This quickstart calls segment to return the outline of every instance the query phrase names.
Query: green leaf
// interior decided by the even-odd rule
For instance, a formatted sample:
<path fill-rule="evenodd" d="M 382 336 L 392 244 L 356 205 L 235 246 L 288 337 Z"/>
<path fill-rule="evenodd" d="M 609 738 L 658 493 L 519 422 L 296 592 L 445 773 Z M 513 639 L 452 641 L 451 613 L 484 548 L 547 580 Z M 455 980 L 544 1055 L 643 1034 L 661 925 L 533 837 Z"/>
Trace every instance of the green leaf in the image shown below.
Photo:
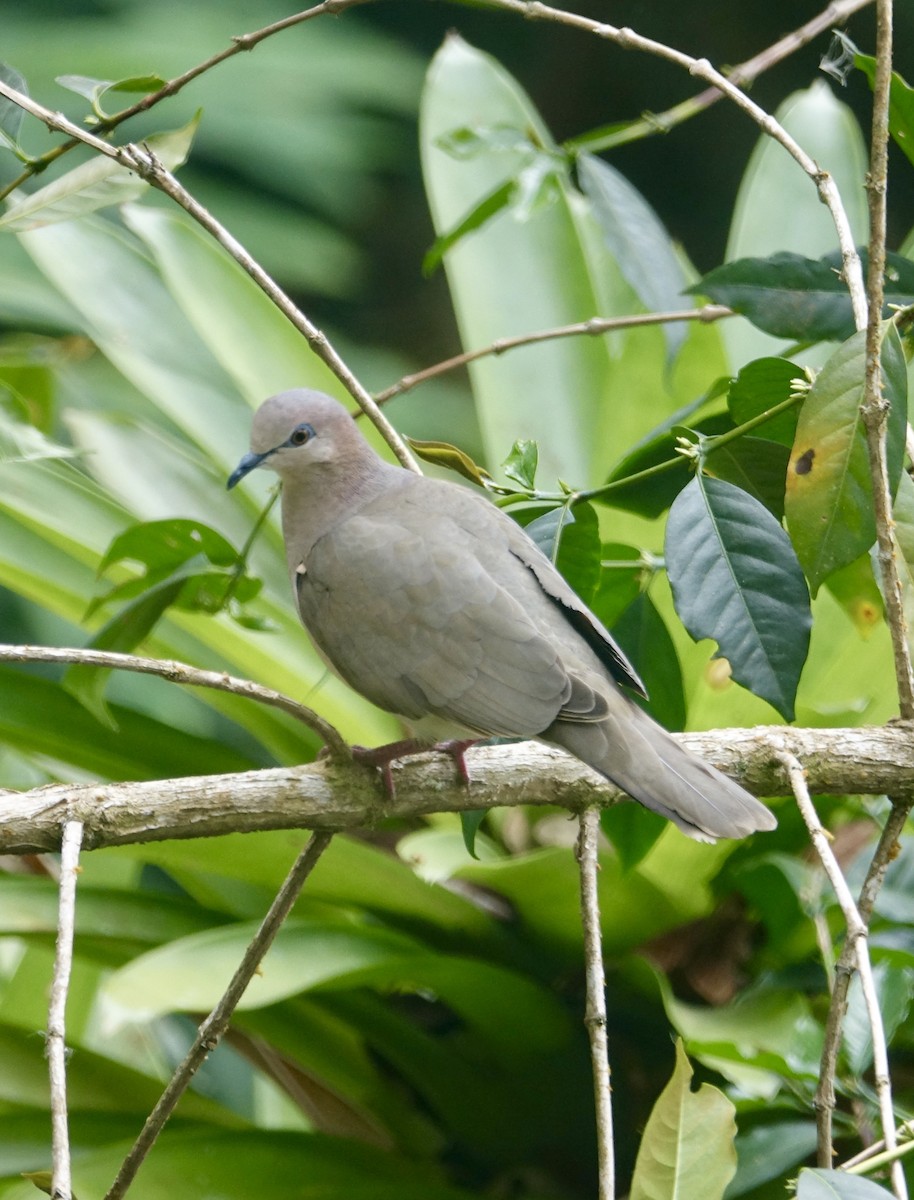
<path fill-rule="evenodd" d="M 883 1018 L 886 1042 L 891 1046 L 896 1031 L 907 1018 L 911 1003 L 911 987 L 914 971 L 897 967 L 886 962 L 874 964 L 873 974 L 878 1000 L 878 1006 Z M 872 1028 L 858 975 L 851 982 L 848 998 L 848 1006 L 843 1029 L 843 1043 L 847 1061 L 854 1076 L 859 1078 L 870 1068 L 873 1058 Z"/>
<path fill-rule="evenodd" d="M 672 731 L 683 730 L 686 722 L 686 709 L 681 668 L 676 650 L 663 619 L 646 593 L 641 593 L 625 611 L 612 627 L 613 635 L 645 684 L 649 700 L 635 699 L 665 728 Z"/>
<path fill-rule="evenodd" d="M 408 438 L 406 440 L 411 448 L 424 461 L 454 471 L 470 481 L 482 487 L 489 487 L 494 481 L 490 474 L 461 449 L 447 442 Z"/>
<path fill-rule="evenodd" d="M 709 451 L 704 458 L 703 465 L 710 475 L 738 486 L 767 508 L 779 523 L 783 519 L 786 475 L 790 452 L 784 444 L 756 437 L 744 436 L 715 450 L 713 438 L 708 443 Z"/>
<path fill-rule="evenodd" d="M 53 441 L 32 424 L 19 419 L 11 405 L 7 405 L 0 395 L 0 466 L 12 462 L 26 462 L 38 459 L 57 458 L 71 458 L 80 454 L 77 450 Z"/>
<path fill-rule="evenodd" d="M 604 543 L 602 548 L 601 571 L 598 587 L 591 600 L 590 607 L 604 625 L 611 629 L 628 606 L 634 602 L 641 590 L 641 581 L 646 569 L 641 551 L 634 547 L 619 543 Z"/>
<path fill-rule="evenodd" d="M 577 173 L 583 191 L 590 201 L 597 223 L 620 270 L 648 312 L 675 310 L 682 307 L 682 296 L 687 284 L 686 274 L 669 234 L 652 208 L 637 189 L 612 166 L 593 155 L 582 153 L 577 157 Z M 662 326 L 668 355 L 671 359 L 683 345 L 686 334 L 684 323 L 668 323 Z"/>
<path fill-rule="evenodd" d="M 466 849 L 472 858 L 478 860 L 479 856 L 476 852 L 475 846 L 477 834 L 482 822 L 488 814 L 488 809 L 472 811 L 464 811 L 460 813 L 462 837 Z"/>
<path fill-rule="evenodd" d="M 666 562 L 677 611 L 693 638 L 711 637 L 718 642 L 720 654 L 729 660 L 734 679 L 770 703 L 788 720 L 793 718 L 795 697 L 800 675 L 808 651 L 811 623 L 808 593 L 792 547 L 781 526 L 766 509 L 746 493 L 724 481 L 696 476 L 674 503 L 668 521 L 665 544 Z"/>
<path fill-rule="evenodd" d="M 136 199 L 148 189 L 149 184 L 108 156 L 99 154 L 10 207 L 0 219 L 0 230 L 23 232 L 86 215 L 101 209 Z M 150 136 L 144 143 L 170 171 L 185 162 L 199 121 L 199 115 L 178 131 Z"/>
<path fill-rule="evenodd" d="M 770 1180 L 777 1179 L 815 1152 L 817 1141 L 816 1125 L 813 1121 L 780 1121 L 771 1124 L 759 1125 L 736 1137 L 736 1145 L 738 1164 L 737 1172 L 725 1192 L 725 1200 L 732 1200 L 754 1190 Z"/>
<path fill-rule="evenodd" d="M 733 1106 L 720 1090 L 705 1083 L 695 1093 L 691 1089 L 693 1071 L 681 1043 L 676 1041 L 676 1063 L 672 1077 L 656 1103 L 646 1126 L 639 1150 L 631 1190 L 631 1200 L 674 1200 L 678 1197 L 701 1196 L 703 1200 L 722 1200 L 726 1187 L 736 1170 L 736 1155 L 733 1142 L 736 1131 Z"/>
<path fill-rule="evenodd" d="M 825 585 L 848 615 L 862 638 L 869 638 L 882 623 L 884 616 L 884 601 L 874 574 L 871 554 L 864 554 L 852 562 L 829 575 Z M 899 485 L 899 497 L 902 489 Z"/>
<path fill-rule="evenodd" d="M 501 465 L 506 476 L 525 490 L 532 490 L 535 485 L 535 479 L 538 461 L 538 447 L 536 442 L 528 439 L 523 439 L 514 442 L 511 452 Z"/>
<path fill-rule="evenodd" d="M 605 488 L 595 492 L 592 498 L 596 501 L 652 519 L 660 516 L 668 509 L 687 482 L 685 474 L 687 459 L 677 453 L 676 429 L 690 417 L 687 409 L 674 414 L 622 459 L 611 471 Z M 720 413 L 701 418 L 696 424 L 700 433 L 708 437 L 730 431 L 732 423 L 726 414 Z M 666 469 L 642 478 L 642 473 L 662 466 Z M 719 381 L 712 392 L 725 389 L 725 381 Z M 701 405 L 710 397 L 701 398 Z"/>
<path fill-rule="evenodd" d="M 914 162 L 914 91 L 899 73 L 892 71 L 890 87 L 889 116 L 889 129 L 896 142 L 910 161 Z M 874 84 L 876 69 L 876 59 L 872 56 L 861 54 L 851 40 L 841 31 L 835 30 L 834 37 L 840 40 L 853 56 L 854 65 L 865 74 L 872 88 Z"/>
<path fill-rule="evenodd" d="M 711 271 L 687 291 L 702 294 L 743 314 L 758 328 L 774 336 L 802 342 L 843 341 L 853 334 L 855 326 L 849 293 L 841 272 L 841 253 L 835 252 L 815 261 L 794 253 L 780 252 L 766 258 L 746 258 L 727 263 Z M 890 316 L 890 305 L 908 306 L 914 299 L 914 264 L 900 255 L 888 253 L 885 277 L 884 317 Z M 866 251 L 860 249 L 865 274 L 867 267 Z"/>
<path fill-rule="evenodd" d="M 113 563 L 131 560 L 144 564 L 148 569 L 176 567 L 203 553 L 211 564 L 226 567 L 232 567 L 238 560 L 238 552 L 222 534 L 203 522 L 182 518 L 171 518 L 155 521 L 139 522 L 127 528 L 112 541 L 98 567 L 99 574 L 104 574 Z"/>
<path fill-rule="evenodd" d="M 21 127 L 25 111 L 5 96 L 0 96 L 0 143 L 4 142 L 11 148 L 18 147 Z M 21 93 L 28 96 L 28 87 L 25 79 L 14 67 L 0 61 L 0 80 Z"/>
<path fill-rule="evenodd" d="M 585 603 L 589 604 L 599 582 L 601 570 L 601 547 L 598 518 L 592 505 L 584 501 L 570 508 L 566 505 L 555 508 L 525 525 L 526 531 L 545 555 L 553 561 L 564 578 Z"/>
<path fill-rule="evenodd" d="M 742 368 L 730 385 L 728 396 L 728 407 L 734 426 L 742 425 L 790 398 L 794 390 L 794 379 L 803 378 L 802 369 L 787 359 L 769 357 L 752 361 Z M 762 437 L 789 446 L 793 446 L 800 407 L 798 403 L 760 426 Z"/>
<path fill-rule="evenodd" d="M 424 276 L 431 276 L 444 259 L 447 253 L 469 234 L 485 225 L 493 217 L 511 204 L 517 190 L 515 182 L 511 180 L 498 186 L 478 203 L 450 229 L 437 238 L 424 256 L 421 269 Z"/>
<path fill-rule="evenodd" d="M 796 1200 L 889 1200 L 893 1193 L 867 1179 L 843 1171 L 820 1168 L 805 1168 L 800 1171 L 796 1193 Z"/>
<path fill-rule="evenodd" d="M 860 410 L 864 385 L 865 333 L 860 331 L 839 347 L 820 371 L 802 407 L 787 477 L 786 502 L 787 525 L 796 551 L 814 593 L 830 573 L 854 561 L 874 543 L 876 534 L 868 451 Z M 904 355 L 894 323 L 884 325 L 882 365 L 885 398 L 891 403 L 887 431 L 887 453 L 890 489 L 896 491 L 902 466 L 907 413 L 907 381 Z"/>
<path fill-rule="evenodd" d="M 84 96 L 90 100 L 97 113 L 102 113 L 101 100 L 108 91 L 132 94 L 148 94 L 159 90 L 169 81 L 155 74 L 128 77 L 115 81 L 93 78 L 75 74 L 56 76 L 56 82 L 68 90 Z"/>

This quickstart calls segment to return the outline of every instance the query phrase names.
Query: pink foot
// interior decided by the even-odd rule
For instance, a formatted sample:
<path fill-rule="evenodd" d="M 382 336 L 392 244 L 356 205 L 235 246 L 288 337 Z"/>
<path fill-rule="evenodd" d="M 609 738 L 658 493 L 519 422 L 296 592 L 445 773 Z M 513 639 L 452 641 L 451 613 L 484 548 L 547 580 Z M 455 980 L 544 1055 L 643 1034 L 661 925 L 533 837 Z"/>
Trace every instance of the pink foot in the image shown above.
<path fill-rule="evenodd" d="M 395 796 L 395 786 L 390 765 L 395 761 L 428 750 L 434 750 L 448 755 L 454 763 L 460 780 L 467 785 L 471 782 L 464 755 L 467 749 L 477 743 L 478 739 L 451 739 L 430 745 L 416 738 L 402 740 L 373 748 L 357 746 L 352 747 L 353 756 L 355 760 L 368 766 L 374 766 L 379 770 L 386 794 L 391 801 Z"/>

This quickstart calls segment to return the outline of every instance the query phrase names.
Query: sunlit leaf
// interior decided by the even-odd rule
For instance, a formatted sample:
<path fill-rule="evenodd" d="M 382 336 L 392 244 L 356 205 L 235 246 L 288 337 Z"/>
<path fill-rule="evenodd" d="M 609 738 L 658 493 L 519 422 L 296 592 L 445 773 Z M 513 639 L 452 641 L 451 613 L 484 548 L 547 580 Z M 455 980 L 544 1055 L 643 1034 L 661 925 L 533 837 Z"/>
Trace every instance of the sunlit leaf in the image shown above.
<path fill-rule="evenodd" d="M 871 547 L 876 537 L 869 458 L 860 410 L 864 388 L 865 334 L 861 331 L 838 348 L 819 373 L 803 405 L 787 475 L 786 506 L 787 525 L 799 559 L 814 592 L 832 572 L 854 561 Z M 882 354 L 884 393 L 890 404 L 887 431 L 887 452 L 890 488 L 897 489 L 904 450 L 907 407 L 907 386 L 904 354 L 895 327 L 890 321 L 885 327 Z"/>
<path fill-rule="evenodd" d="M 894 1193 L 865 1178 L 842 1171 L 822 1168 L 805 1168 L 800 1171 L 797 1185 L 796 1196 L 797 1200 L 889 1200 Z"/>
<path fill-rule="evenodd" d="M 528 439 L 515 441 L 511 452 L 501 465 L 505 476 L 525 489 L 532 490 L 535 485 L 535 479 L 538 461 L 538 447 L 536 442 Z"/>
<path fill-rule="evenodd" d="M 423 461 L 454 471 L 470 481 L 482 487 L 487 487 L 494 482 L 490 474 L 461 449 L 446 442 L 406 438 L 408 444 Z"/>
<path fill-rule="evenodd" d="M 700 1196 L 705 1200 L 720 1200 L 736 1169 L 736 1154 L 733 1143 L 736 1132 L 734 1107 L 721 1091 L 704 1082 L 695 1093 L 691 1088 L 693 1072 L 681 1042 L 677 1040 L 675 1072 L 655 1105 L 643 1134 L 631 1187 L 631 1200 L 656 1200 L 681 1196 Z"/>

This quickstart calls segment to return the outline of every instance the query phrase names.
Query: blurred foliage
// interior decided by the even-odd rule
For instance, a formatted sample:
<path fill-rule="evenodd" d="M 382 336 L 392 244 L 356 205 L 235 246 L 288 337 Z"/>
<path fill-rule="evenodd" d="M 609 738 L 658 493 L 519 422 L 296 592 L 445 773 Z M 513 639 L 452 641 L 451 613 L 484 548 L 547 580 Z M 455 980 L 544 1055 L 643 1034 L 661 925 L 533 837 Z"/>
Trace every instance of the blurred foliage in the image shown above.
<path fill-rule="evenodd" d="M 838 488 L 822 464 L 859 461 L 859 430 L 844 401 L 861 355 L 854 339 L 801 354 L 793 343 L 846 332 L 809 322 L 823 295 L 817 259 L 835 249 L 813 187 L 760 143 L 745 175 L 729 237 L 739 287 L 765 296 L 790 250 L 792 324 L 764 334 L 743 316 L 720 326 L 646 327 L 544 343 L 472 364 L 469 387 L 434 383 L 390 404 L 395 425 L 439 444 L 428 453 L 493 487 L 617 634 L 651 688 L 658 720 L 694 728 L 797 719 L 815 725 L 882 722 L 895 714 L 890 650 L 860 519 L 869 502 L 864 478 Z M 575 861 L 565 812 L 492 812 L 468 856 L 458 821 L 442 816 L 334 840 L 245 999 L 227 1043 L 210 1059 L 138 1178 L 135 1196 L 336 1196 L 569 1200 L 594 1194 L 594 1154 Z M 228 495 L 223 481 L 245 447 L 251 410 L 265 395 L 294 385 L 341 389 L 243 273 L 183 217 L 147 191 L 114 210 L 109 178 L 80 178 L 72 155 L 52 167 L 55 210 L 30 202 L 50 223 L 0 237 L 0 586 L 2 637 L 78 645 L 97 638 L 253 678 L 313 704 L 354 742 L 392 739 L 397 724 L 330 678 L 294 620 L 275 513 L 248 545 L 269 484 L 256 476 Z M 603 159 L 567 153 L 520 84 L 494 59 L 452 36 L 427 67 L 417 53 L 348 14 L 285 33 L 218 69 L 129 129 L 129 137 L 180 130 L 204 107 L 182 180 L 299 294 L 339 316 L 377 267 L 359 247 L 365 212 L 384 211 L 411 156 L 414 119 L 434 231 L 409 246 L 415 268 L 436 236 L 465 349 L 515 333 L 670 304 L 698 275 L 646 200 Z M 779 830 L 742 844 L 698 845 L 633 805 L 605 813 L 600 881 L 620 1176 L 633 1195 L 687 1195 L 778 1198 L 815 1149 L 814 1102 L 831 964 L 843 927 L 792 805 L 778 803 Z M 84 856 L 68 1027 L 75 1192 L 101 1195 L 202 1012 L 215 1001 L 302 839 L 277 833 L 118 848 Z M 185 696 L 159 679 L 93 678 L 11 666 L 0 671 L 0 785 L 23 788 L 54 780 L 145 779 L 311 760 L 318 745 L 288 716 L 221 693 Z M 55 73 L 109 80 L 175 73 L 278 14 L 261 4 L 173 7 L 134 2 L 41 24 L 31 9 L 4 14 L 4 55 L 48 105 L 81 117 L 92 100 L 50 82 Z M 27 858 L 0 874 L 0 1197 L 33 1195 L 18 1173 L 48 1168 L 48 1101 L 42 1037 L 57 910 L 51 864 Z M 914 966 L 914 839 L 906 835 L 877 904 L 871 935 L 901 1117 L 914 1105 L 909 1007 Z M 840 1154 L 854 1153 L 876 1119 L 868 1027 L 853 993 L 838 1077 Z M 860 185 L 863 139 L 851 114 L 821 82 L 788 99 L 781 114 L 829 147 L 829 168 Z M 887 807 L 881 798 L 829 797 L 818 805 L 851 881 L 858 886 Z M 349 332 L 338 340 L 370 386 L 383 386 L 414 364 Z M 903 347 L 887 326 L 887 371 L 897 426 L 906 410 Z M 895 453 L 899 530 L 914 578 L 914 505 Z M 801 1194 L 852 1196 L 846 1176 L 804 1170 Z M 837 522 L 832 558 L 807 552 L 823 510 Z M 26 121 L 21 144 L 40 153 L 48 138 Z M 803 367 L 829 361 L 811 389 Z"/>

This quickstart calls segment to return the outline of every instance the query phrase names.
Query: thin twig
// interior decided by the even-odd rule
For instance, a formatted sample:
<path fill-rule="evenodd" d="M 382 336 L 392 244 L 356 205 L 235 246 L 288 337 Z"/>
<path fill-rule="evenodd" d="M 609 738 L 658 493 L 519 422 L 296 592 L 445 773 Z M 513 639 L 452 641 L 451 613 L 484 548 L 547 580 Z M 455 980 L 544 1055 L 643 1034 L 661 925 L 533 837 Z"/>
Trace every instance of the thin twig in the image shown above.
<path fill-rule="evenodd" d="M 885 1149 L 885 1139 L 879 1139 L 871 1145 L 864 1148 L 856 1154 L 844 1161 L 841 1165 L 842 1170 L 851 1171 L 858 1170 L 862 1172 L 873 1169 L 873 1161 L 880 1157 Z M 896 1138 L 899 1143 L 899 1148 L 903 1153 L 914 1149 L 914 1121 L 910 1120 L 898 1126 L 896 1130 Z M 900 1146 L 903 1139 L 906 1146 Z"/>
<path fill-rule="evenodd" d="M 749 59 L 726 71 L 727 79 L 741 87 L 750 84 L 762 74 L 805 46 L 821 33 L 844 21 L 857 11 L 872 4 L 875 0 L 836 0 L 809 21 Z M 598 152 L 650 136 L 667 133 L 678 125 L 704 111 L 725 97 L 717 87 L 710 88 L 659 113 L 646 113 L 641 119 L 607 131 L 603 136 L 591 134 L 574 137 L 564 143 L 564 149 Z"/>
<path fill-rule="evenodd" d="M 248 680 L 237 678 L 223 672 L 200 669 L 178 661 L 149 658 L 116 652 L 82 648 L 67 648 L 0 644 L 0 662 L 24 662 L 65 663 L 122 670 L 158 676 L 178 684 L 213 689 L 245 697 L 286 712 L 307 726 L 320 736 L 335 757 L 346 759 L 352 758 L 349 749 L 337 730 L 310 708 L 279 692 Z"/>
<path fill-rule="evenodd" d="M 72 820 L 65 823 L 62 835 L 56 949 L 49 1003 L 47 1037 L 47 1055 L 49 1063 L 52 1146 L 52 1200 L 71 1200 L 72 1191 L 67 1102 L 65 1014 L 73 957 L 76 899 L 76 886 L 83 827 L 81 822 Z"/>
<path fill-rule="evenodd" d="M 886 441 L 888 406 L 882 391 L 881 351 L 885 261 L 888 135 L 892 53 L 892 0 L 877 0 L 877 33 L 869 173 L 866 182 L 870 224 L 867 285 L 868 318 L 866 330 L 865 385 L 861 412 L 867 440 L 876 524 L 878 556 L 887 621 L 891 634 L 901 716 L 907 718 L 914 717 L 914 670 L 911 659 L 901 577 L 898 567 L 900 553 L 893 535 L 892 502 L 887 468 Z"/>
<path fill-rule="evenodd" d="M 488 7 L 513 12 L 530 20 L 553 22 L 583 31 L 613 42 L 624 49 L 635 49 L 678 65 L 695 77 L 703 79 L 721 92 L 757 124 L 764 133 L 783 146 L 814 183 L 833 220 L 842 257 L 843 275 L 848 287 L 857 329 L 865 328 L 867 316 L 866 297 L 860 260 L 847 214 L 832 176 L 818 164 L 773 116 L 765 111 L 707 60 L 696 58 L 672 47 L 639 34 L 629 28 L 620 28 L 594 19 L 553 7 L 538 0 L 486 0 Z"/>
<path fill-rule="evenodd" d="M 200 1027 L 191 1048 L 173 1075 L 160 1099 L 147 1119 L 143 1129 L 121 1166 L 104 1200 L 121 1200 L 153 1145 L 202 1063 L 216 1047 L 228 1027 L 232 1014 L 296 900 L 307 878 L 333 836 L 331 832 L 314 832 L 293 866 L 239 965 L 227 989 L 218 1003 Z"/>
<path fill-rule="evenodd" d="M 873 1050 L 874 1081 L 879 1105 L 883 1135 L 888 1152 L 897 1148 L 896 1123 L 892 1099 L 887 1043 L 867 944 L 868 928 L 854 900 L 811 799 L 802 763 L 793 755 L 783 749 L 777 755 L 787 772 L 798 806 L 809 831 L 813 844 L 834 891 L 846 923 L 846 943 L 852 946 L 870 1027 Z M 897 1163 L 892 1164 L 892 1186 L 898 1200 L 907 1200 L 907 1190 L 902 1167 Z M 819 1145 L 819 1166 L 831 1166 L 831 1147 Z"/>
<path fill-rule="evenodd" d="M 589 806 L 581 812 L 577 854 L 580 871 L 580 887 L 585 969 L 585 1005 L 584 1022 L 589 1038 L 596 1114 L 599 1200 L 615 1200 L 615 1171 L 611 1090 L 611 1076 L 608 1053 L 606 999 L 598 889 L 598 843 L 600 828 L 600 809 Z"/>
<path fill-rule="evenodd" d="M 428 380 L 488 356 L 498 356 L 513 349 L 546 341 L 575 336 L 597 336 L 621 329 L 682 321 L 696 321 L 708 323 L 736 314 L 726 306 L 709 304 L 697 309 L 669 312 L 635 314 L 609 318 L 593 317 L 585 321 L 511 337 L 503 337 L 484 347 L 462 353 L 406 376 L 374 396 L 376 402 L 381 405 Z"/>
<path fill-rule="evenodd" d="M 312 350 L 329 368 L 376 426 L 404 467 L 421 473 L 411 452 L 378 407 L 372 397 L 322 332 L 298 308 L 273 279 L 221 223 L 191 195 L 148 149 L 132 144 L 115 147 L 98 137 L 81 129 L 60 113 L 55 113 L 0 80 L 0 94 L 42 121 L 50 128 L 74 137 L 133 172 L 171 198 L 214 238 L 254 281 L 297 330 L 304 336 Z"/>
<path fill-rule="evenodd" d="M 107 134 L 132 117 L 147 111 L 160 102 L 178 93 L 188 84 L 209 70 L 240 53 L 250 51 L 263 40 L 286 29 L 325 14 L 337 14 L 348 8 L 368 2 L 368 0 L 325 0 L 312 8 L 296 13 L 255 31 L 233 37 L 230 45 L 166 83 L 159 89 L 144 96 L 134 104 L 110 116 L 98 119 L 94 127 L 97 133 Z M 0 200 L 4 199 L 33 176 L 43 171 L 55 160 L 84 142 L 82 137 L 72 135 L 69 140 L 31 161 L 20 175 L 0 191 Z"/>

